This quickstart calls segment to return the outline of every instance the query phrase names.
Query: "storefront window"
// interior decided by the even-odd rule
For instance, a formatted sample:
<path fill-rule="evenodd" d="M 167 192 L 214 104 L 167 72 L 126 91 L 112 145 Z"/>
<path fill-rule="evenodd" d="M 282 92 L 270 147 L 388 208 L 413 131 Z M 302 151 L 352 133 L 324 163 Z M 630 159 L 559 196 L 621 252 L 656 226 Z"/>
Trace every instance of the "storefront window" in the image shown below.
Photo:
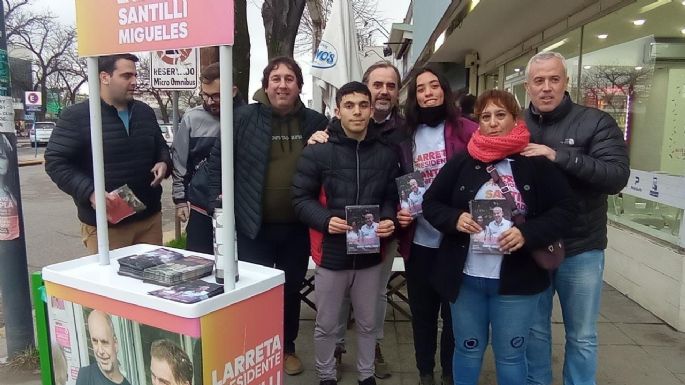
<path fill-rule="evenodd" d="M 486 87 L 482 90 L 494 89 L 498 88 L 499 83 L 498 80 L 498 75 L 496 74 L 486 74 L 484 77 L 485 83 L 484 87 Z"/>
<path fill-rule="evenodd" d="M 505 77 L 504 84 L 504 89 L 513 94 L 521 107 L 526 108 L 528 101 L 524 85 L 525 79 L 525 71 L 528 60 L 534 55 L 534 52 L 530 52 L 506 64 L 504 68 Z"/>
<path fill-rule="evenodd" d="M 685 115 L 685 35 L 682 31 L 685 27 L 685 6 L 680 2 L 657 2 L 642 0 L 625 7 L 584 27 L 580 103 L 604 110 L 614 117 L 623 131 L 630 150 L 631 168 L 648 171 L 657 171 L 675 175 L 685 175 L 685 134 L 682 129 Z"/>
<path fill-rule="evenodd" d="M 628 145 L 631 164 L 631 179 L 621 195 L 609 198 L 610 216 L 613 220 L 681 246 L 685 244 L 682 228 L 685 199 L 683 192 L 685 169 L 685 4 L 680 1 L 664 1 L 640 0 L 583 27 L 579 103 L 603 110 L 614 117 L 622 131 Z M 664 182 L 671 186 L 665 189 Z"/>

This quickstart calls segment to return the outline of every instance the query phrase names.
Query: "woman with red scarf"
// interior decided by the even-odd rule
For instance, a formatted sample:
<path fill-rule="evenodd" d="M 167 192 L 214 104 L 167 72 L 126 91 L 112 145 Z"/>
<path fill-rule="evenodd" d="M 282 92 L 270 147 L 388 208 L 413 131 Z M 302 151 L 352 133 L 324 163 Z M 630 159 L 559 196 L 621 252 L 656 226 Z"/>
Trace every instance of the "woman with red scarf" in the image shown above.
<path fill-rule="evenodd" d="M 489 341 L 489 329 L 492 328 L 492 346 L 496 361 L 497 383 L 501 385 L 525 385 L 526 379 L 525 347 L 540 293 L 550 285 L 549 273 L 537 265 L 531 255 L 531 250 L 542 248 L 563 236 L 574 216 L 575 205 L 570 188 L 560 171 L 544 157 L 524 157 L 519 154 L 529 142 L 530 135 L 520 115 L 520 109 L 512 94 L 500 90 L 489 90 L 480 95 L 476 103 L 475 112 L 479 120 L 479 130 L 471 137 L 466 151 L 454 157 L 446 163 L 424 196 L 423 216 L 444 235 L 439 247 L 431 277 L 433 285 L 450 303 L 455 344 L 453 363 L 454 384 L 478 384 L 483 355 Z M 478 236 L 499 224 L 508 223 L 497 234 L 497 248 L 478 248 Z M 525 215 L 525 222 L 509 228 L 512 218 L 510 212 Z M 479 223 L 477 215 L 483 215 L 487 218 Z M 510 218 L 502 219 L 503 213 L 509 213 Z M 505 194 L 510 194 L 511 199 L 505 199 Z"/>

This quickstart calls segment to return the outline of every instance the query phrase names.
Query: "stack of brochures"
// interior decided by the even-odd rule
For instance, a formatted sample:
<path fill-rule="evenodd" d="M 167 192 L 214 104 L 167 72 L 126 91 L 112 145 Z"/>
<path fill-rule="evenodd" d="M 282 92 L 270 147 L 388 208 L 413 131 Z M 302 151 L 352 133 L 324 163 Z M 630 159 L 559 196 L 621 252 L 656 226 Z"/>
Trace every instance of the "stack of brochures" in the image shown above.
<path fill-rule="evenodd" d="M 118 260 L 120 266 L 117 274 L 144 280 L 143 281 L 160 285 L 167 286 L 175 285 L 184 282 L 201 278 L 211 274 L 213 269 L 214 264 L 213 260 L 197 256 L 184 256 L 183 254 L 163 248 L 159 248 L 142 254 L 127 256 Z"/>
<path fill-rule="evenodd" d="M 125 257 L 118 259 L 119 266 L 118 274 L 139 279 L 143 279 L 145 269 L 184 258 L 184 255 L 178 252 L 164 248 L 160 248 L 140 254 L 138 254 Z"/>
<path fill-rule="evenodd" d="M 197 256 L 188 256 L 181 259 L 145 269 L 143 276 L 143 280 L 147 282 L 167 286 L 175 285 L 179 283 L 204 277 L 209 275 L 213 272 L 214 261 Z"/>
<path fill-rule="evenodd" d="M 223 293 L 223 286 L 213 283 L 197 279 L 192 281 L 186 282 L 166 288 L 150 291 L 149 294 L 174 301 L 184 303 L 195 303 L 213 296 Z"/>

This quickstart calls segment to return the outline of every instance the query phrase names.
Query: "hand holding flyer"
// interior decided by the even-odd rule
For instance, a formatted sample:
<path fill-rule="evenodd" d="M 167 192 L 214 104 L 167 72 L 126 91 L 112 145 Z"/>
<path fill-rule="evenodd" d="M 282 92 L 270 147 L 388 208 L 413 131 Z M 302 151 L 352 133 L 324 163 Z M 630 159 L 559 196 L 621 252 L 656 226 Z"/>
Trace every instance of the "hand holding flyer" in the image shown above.
<path fill-rule="evenodd" d="M 378 205 L 361 205 L 359 206 L 346 206 L 346 220 L 351 229 L 347 231 L 347 254 L 367 254 L 380 252 L 380 239 L 377 233 L 379 224 L 380 209 Z"/>
<path fill-rule="evenodd" d="M 414 219 L 422 213 L 423 194 L 425 193 L 426 189 L 424 180 L 420 172 L 414 172 L 401 176 L 396 179 L 400 201 L 400 208 L 409 212 Z"/>
<path fill-rule="evenodd" d="M 511 214 L 512 210 L 510 205 L 506 200 L 500 199 L 493 199 L 489 200 L 479 199 L 470 201 L 470 210 L 473 217 L 483 230 L 475 234 L 471 234 L 471 250 L 475 253 L 500 254 L 506 254 L 510 253 L 500 251 L 499 237 L 506 231 L 512 227 Z"/>
<path fill-rule="evenodd" d="M 112 224 L 116 224 L 120 222 L 124 219 L 138 212 L 145 210 L 146 206 L 137 198 L 133 192 L 127 185 L 124 185 L 107 194 L 107 214 L 108 222 Z"/>

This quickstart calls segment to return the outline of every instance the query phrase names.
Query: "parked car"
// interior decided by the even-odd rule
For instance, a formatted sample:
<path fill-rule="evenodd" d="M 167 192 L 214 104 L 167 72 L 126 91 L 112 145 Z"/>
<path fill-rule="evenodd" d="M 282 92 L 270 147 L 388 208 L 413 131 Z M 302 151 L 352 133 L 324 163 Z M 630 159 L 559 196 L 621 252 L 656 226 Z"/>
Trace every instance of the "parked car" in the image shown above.
<path fill-rule="evenodd" d="M 47 144 L 49 140 L 53 130 L 56 125 L 54 122 L 35 122 L 29 131 L 29 139 L 32 147 L 42 144 Z"/>
<path fill-rule="evenodd" d="M 162 134 L 166 141 L 167 145 L 171 146 L 174 137 L 173 126 L 172 124 L 160 124 L 160 128 L 162 132 Z"/>

